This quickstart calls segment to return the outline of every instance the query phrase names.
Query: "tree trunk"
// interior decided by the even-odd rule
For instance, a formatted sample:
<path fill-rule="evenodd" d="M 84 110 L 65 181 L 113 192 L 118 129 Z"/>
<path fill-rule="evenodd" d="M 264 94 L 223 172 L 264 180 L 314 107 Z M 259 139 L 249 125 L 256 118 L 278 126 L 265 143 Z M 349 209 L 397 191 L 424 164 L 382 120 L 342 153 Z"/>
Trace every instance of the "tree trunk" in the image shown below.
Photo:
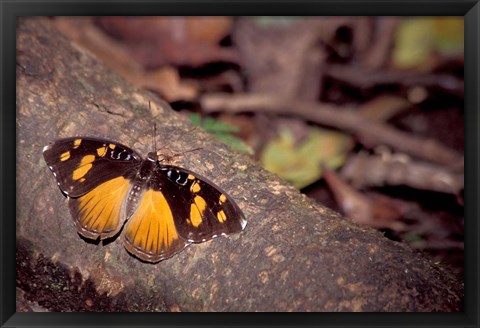
<path fill-rule="evenodd" d="M 46 18 L 27 18 L 18 20 L 17 36 L 17 286 L 20 297 L 50 311 L 434 311 L 463 311 L 463 285 L 449 272 L 403 244 L 388 240 L 378 231 L 357 225 L 326 208 L 316 204 L 245 156 L 233 153 L 229 148 L 199 129 L 192 129 L 191 123 L 148 92 L 134 89 L 86 52 L 65 39 Z M 160 143 L 177 152 L 200 147 L 199 151 L 185 153 L 185 166 L 215 182 L 232 196 L 244 212 L 248 222 L 246 229 L 241 233 L 190 246 L 174 257 L 156 264 L 146 264 L 126 253 L 120 238 L 108 243 L 94 243 L 79 237 L 73 224 L 67 204 L 42 157 L 42 148 L 54 139 L 71 136 L 94 136 L 112 139 L 131 147 L 144 156 L 153 149 L 152 134 L 153 121 L 157 123 Z M 17 310 L 34 308 L 26 305 Z"/>

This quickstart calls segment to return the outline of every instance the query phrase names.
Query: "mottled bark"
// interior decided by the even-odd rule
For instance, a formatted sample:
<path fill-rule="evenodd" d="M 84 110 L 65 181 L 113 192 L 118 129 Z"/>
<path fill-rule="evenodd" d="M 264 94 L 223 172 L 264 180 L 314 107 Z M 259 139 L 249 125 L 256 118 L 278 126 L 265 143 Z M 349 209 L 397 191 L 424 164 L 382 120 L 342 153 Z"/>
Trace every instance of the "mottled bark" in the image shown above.
<path fill-rule="evenodd" d="M 334 212 L 314 203 L 274 175 L 263 170 L 247 157 L 233 153 L 224 145 L 200 130 L 192 128 L 188 121 L 147 92 L 134 89 L 92 57 L 60 35 L 46 18 L 19 19 L 17 31 L 17 285 L 23 298 L 51 311 L 433 311 L 461 311 L 463 307 L 463 285 L 449 272 L 406 246 L 386 239 L 377 231 L 356 225 Z M 214 181 L 231 195 L 243 210 L 248 220 L 247 228 L 240 234 L 190 246 L 177 256 L 157 264 L 142 263 L 124 250 L 119 238 L 107 244 L 87 242 L 76 233 L 67 205 L 42 157 L 42 147 L 55 138 L 79 135 L 97 136 L 116 140 L 135 149 L 144 155 L 152 149 L 152 123 L 157 121 L 159 141 L 176 152 L 201 147 L 201 150 L 185 154 L 185 165 Z M 29 305 L 19 309 L 36 308 Z"/>

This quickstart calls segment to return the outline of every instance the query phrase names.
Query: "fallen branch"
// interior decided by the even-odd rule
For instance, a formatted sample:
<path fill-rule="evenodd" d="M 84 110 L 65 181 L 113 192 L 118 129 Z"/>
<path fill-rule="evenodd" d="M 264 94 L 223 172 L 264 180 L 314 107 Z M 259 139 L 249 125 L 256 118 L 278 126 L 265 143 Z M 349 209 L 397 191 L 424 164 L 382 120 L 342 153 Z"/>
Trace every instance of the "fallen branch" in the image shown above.
<path fill-rule="evenodd" d="M 417 162 L 413 162 L 406 156 L 384 155 L 369 155 L 362 153 L 350 157 L 342 169 L 342 176 L 348 179 L 356 188 L 375 187 L 390 185 L 396 186 L 404 185 L 419 189 L 439 192 L 450 193 L 457 195 L 464 187 L 464 175 L 459 173 L 454 173 L 440 166 L 427 163 Z"/>
<path fill-rule="evenodd" d="M 355 86 L 365 89 L 384 84 L 399 84 L 411 87 L 421 86 L 426 87 L 437 88 L 447 93 L 460 97 L 464 97 L 464 81 L 454 76 L 447 74 L 421 74 L 409 72 L 395 71 L 380 71 L 370 70 L 357 66 L 335 65 L 329 65 L 324 72 L 327 75 Z"/>
<path fill-rule="evenodd" d="M 238 94 L 234 95 L 222 93 L 205 94 L 201 99 L 201 106 L 206 113 L 222 111 L 234 112 L 253 112 L 258 111 L 300 117 L 313 122 L 337 128 L 355 134 L 361 139 L 367 140 L 369 144 L 390 146 L 397 151 L 409 154 L 422 159 L 447 166 L 463 166 L 463 157 L 458 152 L 443 145 L 434 140 L 413 136 L 395 129 L 387 125 L 365 119 L 357 114 L 352 107 L 341 108 L 336 105 L 297 101 L 289 99 L 284 99 L 280 96 L 267 94 Z"/>

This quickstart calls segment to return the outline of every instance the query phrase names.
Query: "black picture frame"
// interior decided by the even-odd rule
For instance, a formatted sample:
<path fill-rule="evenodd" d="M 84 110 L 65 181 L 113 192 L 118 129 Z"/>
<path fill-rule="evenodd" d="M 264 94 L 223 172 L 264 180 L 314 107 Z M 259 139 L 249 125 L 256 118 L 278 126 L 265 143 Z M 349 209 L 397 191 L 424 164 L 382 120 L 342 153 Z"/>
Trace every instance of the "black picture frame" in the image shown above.
<path fill-rule="evenodd" d="M 2 87 L 0 91 L 2 106 L 0 113 L 1 152 L 0 167 L 0 208 L 2 213 L 0 223 L 1 252 L 0 323 L 2 327 L 73 326 L 129 327 L 146 326 L 254 326 L 273 325 L 277 326 L 366 327 L 387 326 L 432 327 L 479 327 L 478 303 L 479 296 L 478 269 L 479 258 L 478 191 L 479 184 L 478 161 L 480 133 L 479 108 L 479 56 L 480 4 L 476 1 L 442 1 L 434 0 L 412 1 L 297 1 L 293 0 L 283 1 L 201 1 L 102 1 L 94 2 L 72 1 L 2 1 L 0 2 L 1 22 L 1 39 Z M 376 15 L 451 16 L 465 16 L 465 164 L 466 175 L 465 184 L 465 304 L 464 313 L 308 313 L 247 313 L 187 313 L 183 314 L 157 313 L 15 313 L 15 185 L 16 155 L 15 64 L 16 16 L 95 15 L 232 15 L 239 16 L 262 15 L 314 16 L 319 15 L 351 15 L 372 16 Z"/>

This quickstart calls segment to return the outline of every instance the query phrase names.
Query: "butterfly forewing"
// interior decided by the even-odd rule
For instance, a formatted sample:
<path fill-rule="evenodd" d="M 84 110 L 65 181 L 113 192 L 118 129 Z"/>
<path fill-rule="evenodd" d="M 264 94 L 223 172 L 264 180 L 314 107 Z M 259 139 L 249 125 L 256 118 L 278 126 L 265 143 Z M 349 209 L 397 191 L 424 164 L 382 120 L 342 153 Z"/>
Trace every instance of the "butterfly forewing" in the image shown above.
<path fill-rule="evenodd" d="M 106 140 L 91 138 L 76 137 L 57 140 L 45 147 L 43 153 L 46 162 L 56 178 L 59 186 L 63 193 L 70 197 L 78 197 L 90 191 L 102 183 L 121 176 L 129 176 L 135 173 L 142 160 L 140 156 L 131 149 L 123 145 Z"/>
<path fill-rule="evenodd" d="M 158 189 L 163 188 L 168 202 L 175 212 L 175 225 L 180 236 L 186 240 L 192 242 L 200 242 L 208 240 L 220 235 L 233 233 L 241 231 L 247 224 L 242 212 L 235 203 L 228 195 L 212 182 L 196 173 L 179 167 L 164 165 L 157 163 L 155 178 L 151 183 L 152 187 Z M 176 189 L 180 190 L 179 193 L 171 192 Z"/>

